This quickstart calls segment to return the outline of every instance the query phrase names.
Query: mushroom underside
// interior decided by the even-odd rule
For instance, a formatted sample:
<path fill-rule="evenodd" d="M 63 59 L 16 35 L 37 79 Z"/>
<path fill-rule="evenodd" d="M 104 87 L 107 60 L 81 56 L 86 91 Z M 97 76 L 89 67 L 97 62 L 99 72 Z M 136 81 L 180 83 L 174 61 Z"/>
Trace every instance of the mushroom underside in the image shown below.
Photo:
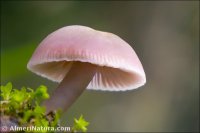
<path fill-rule="evenodd" d="M 95 74 L 91 81 L 87 87 L 87 89 L 101 90 L 114 91 L 123 91 L 122 87 L 123 88 L 128 88 L 132 87 L 132 89 L 137 88 L 137 85 L 141 84 L 141 77 L 139 74 L 131 72 L 131 73 L 120 69 L 118 68 L 114 68 L 106 66 L 98 66 L 98 69 L 97 69 Z M 71 68 L 71 66 L 76 62 L 80 62 L 78 61 L 56 61 L 52 62 L 47 62 L 42 64 L 38 64 L 33 66 L 32 69 L 35 73 L 56 82 L 61 82 L 63 79 L 68 73 Z"/>

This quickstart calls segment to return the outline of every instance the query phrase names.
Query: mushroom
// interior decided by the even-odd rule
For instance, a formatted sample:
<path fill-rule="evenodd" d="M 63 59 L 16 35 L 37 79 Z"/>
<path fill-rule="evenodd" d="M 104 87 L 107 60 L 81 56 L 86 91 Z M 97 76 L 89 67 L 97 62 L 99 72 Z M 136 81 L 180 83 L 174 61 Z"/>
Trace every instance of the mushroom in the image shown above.
<path fill-rule="evenodd" d="M 135 52 L 129 44 L 116 35 L 111 33 L 99 31 L 93 29 L 85 26 L 75 25 L 67 26 L 59 29 L 47 36 L 40 44 L 35 51 L 28 63 L 27 68 L 31 71 L 41 76 L 53 81 L 60 83 L 54 91 L 52 95 L 48 100 L 44 102 L 48 112 L 58 109 L 60 109 L 64 111 L 68 109 L 72 103 L 76 100 L 85 89 L 111 91 L 124 91 L 128 90 L 135 89 L 145 84 L 146 80 L 146 76 L 141 63 Z"/>

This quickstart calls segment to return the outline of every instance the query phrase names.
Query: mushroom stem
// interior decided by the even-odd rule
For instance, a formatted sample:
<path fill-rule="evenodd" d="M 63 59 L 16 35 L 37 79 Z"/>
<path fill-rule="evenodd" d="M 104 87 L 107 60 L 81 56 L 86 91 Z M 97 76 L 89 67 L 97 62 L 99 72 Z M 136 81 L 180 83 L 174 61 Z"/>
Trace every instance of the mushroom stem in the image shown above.
<path fill-rule="evenodd" d="M 59 85 L 57 89 L 54 90 L 54 91 L 48 100 L 45 101 L 44 104 L 46 107 L 46 112 L 54 111 L 55 110 L 60 109 L 65 112 L 80 95 L 85 89 L 88 85 L 89 83 L 92 79 L 96 71 L 97 67 L 98 66 L 89 63 L 75 62 L 74 62 L 70 70 Z"/>

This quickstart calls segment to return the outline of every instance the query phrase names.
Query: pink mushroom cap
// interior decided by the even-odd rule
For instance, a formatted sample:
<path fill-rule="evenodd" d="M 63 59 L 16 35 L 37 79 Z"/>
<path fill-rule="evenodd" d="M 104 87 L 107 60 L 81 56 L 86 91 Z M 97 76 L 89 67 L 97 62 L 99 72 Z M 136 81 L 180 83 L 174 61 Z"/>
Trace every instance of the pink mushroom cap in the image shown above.
<path fill-rule="evenodd" d="M 46 37 L 40 44 L 35 51 L 30 60 L 27 66 L 29 70 L 41 76 L 53 81 L 57 82 L 61 82 L 72 66 L 73 62 L 77 61 L 82 62 L 86 62 L 97 65 L 98 68 L 93 78 L 87 87 L 87 89 L 99 90 L 118 91 L 122 91 L 134 89 L 140 87 L 146 83 L 146 77 L 141 63 L 138 57 L 132 47 L 126 42 L 118 36 L 114 34 L 106 32 L 98 31 L 88 27 L 84 26 L 76 25 L 67 26 L 57 30 Z"/>

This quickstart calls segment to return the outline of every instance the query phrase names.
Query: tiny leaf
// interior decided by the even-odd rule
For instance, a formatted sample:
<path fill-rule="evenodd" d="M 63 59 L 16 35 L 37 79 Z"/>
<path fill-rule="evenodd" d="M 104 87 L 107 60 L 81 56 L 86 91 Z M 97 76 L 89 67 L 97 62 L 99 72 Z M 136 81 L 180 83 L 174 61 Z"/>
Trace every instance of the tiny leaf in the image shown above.
<path fill-rule="evenodd" d="M 89 124 L 89 122 L 88 122 L 84 119 L 82 115 L 81 115 L 79 119 L 77 120 L 75 117 L 74 121 L 74 125 L 72 129 L 75 131 L 79 131 L 86 132 L 87 131 L 87 127 Z"/>
<path fill-rule="evenodd" d="M 1 86 L 1 97 L 5 100 L 9 100 L 10 98 L 10 96 L 12 88 L 12 83 L 11 82 L 7 83 L 5 86 Z"/>

